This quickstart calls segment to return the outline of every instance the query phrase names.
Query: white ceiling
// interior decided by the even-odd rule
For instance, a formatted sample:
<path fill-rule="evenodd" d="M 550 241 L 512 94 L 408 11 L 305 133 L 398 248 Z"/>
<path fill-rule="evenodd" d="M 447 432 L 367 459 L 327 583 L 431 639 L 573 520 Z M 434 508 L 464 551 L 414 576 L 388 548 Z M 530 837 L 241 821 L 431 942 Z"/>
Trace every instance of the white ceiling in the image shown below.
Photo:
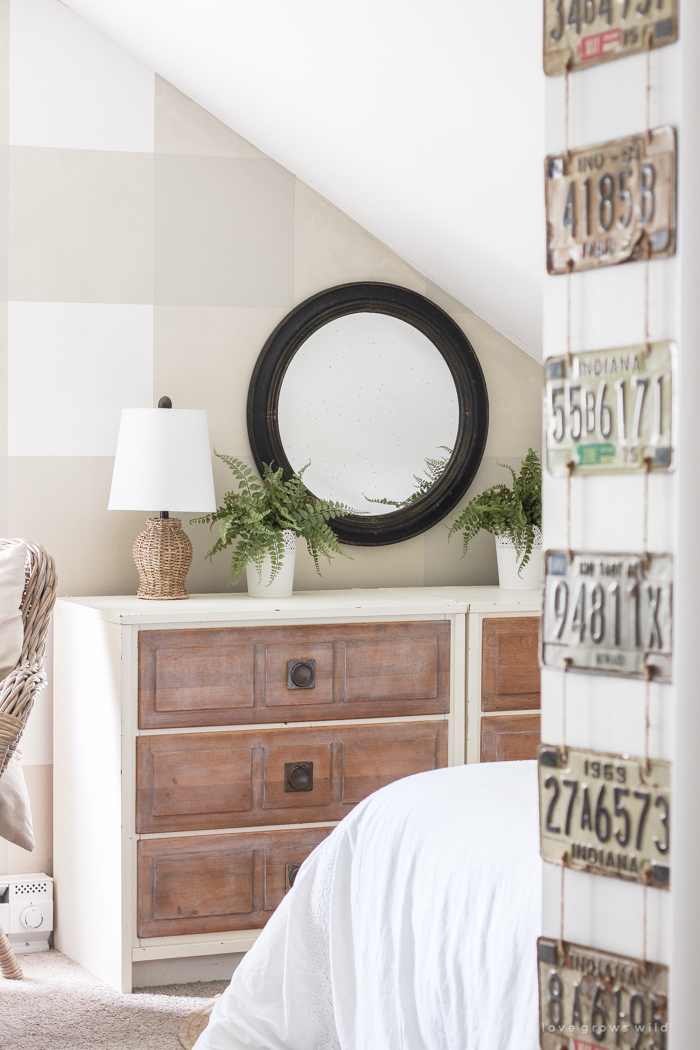
<path fill-rule="evenodd" d="M 544 79 L 541 69 L 542 0 L 255 0 L 64 0 L 73 9 L 313 187 L 533 356 L 540 358 L 544 238 L 542 161 L 544 153 Z"/>

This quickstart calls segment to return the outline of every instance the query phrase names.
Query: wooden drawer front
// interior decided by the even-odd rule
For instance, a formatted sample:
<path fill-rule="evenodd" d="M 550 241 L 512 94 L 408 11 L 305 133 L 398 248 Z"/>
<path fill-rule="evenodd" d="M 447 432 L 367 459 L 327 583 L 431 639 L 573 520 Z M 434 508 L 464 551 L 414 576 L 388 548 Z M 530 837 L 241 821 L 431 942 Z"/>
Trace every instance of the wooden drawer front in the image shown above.
<path fill-rule="evenodd" d="M 352 726 L 142 736 L 137 738 L 137 798 L 136 829 L 138 833 L 182 831 L 340 820 L 358 802 L 370 793 L 401 777 L 447 765 L 447 720 Z M 290 769 L 313 763 L 311 790 L 292 790 L 286 776 Z"/>
<path fill-rule="evenodd" d="M 384 624 L 322 625 L 315 626 L 144 631 L 139 632 L 139 727 L 154 728 L 400 716 L 449 712 L 450 621 L 442 620 Z M 315 661 L 313 686 L 297 689 L 288 680 L 289 663 L 298 660 Z"/>
<path fill-rule="evenodd" d="M 483 717 L 481 723 L 481 761 L 511 761 L 537 758 L 537 746 L 540 741 L 540 714 L 523 714 L 518 715 Z"/>
<path fill-rule="evenodd" d="M 140 841 L 137 848 L 138 864 L 138 937 L 172 936 L 258 928 L 264 925 L 288 889 L 288 866 L 301 864 L 318 843 L 330 834 L 333 828 L 322 828 Z"/>
<path fill-rule="evenodd" d="M 539 617 L 485 618 L 482 625 L 482 711 L 502 711 L 540 709 L 540 672 L 538 654 Z"/>

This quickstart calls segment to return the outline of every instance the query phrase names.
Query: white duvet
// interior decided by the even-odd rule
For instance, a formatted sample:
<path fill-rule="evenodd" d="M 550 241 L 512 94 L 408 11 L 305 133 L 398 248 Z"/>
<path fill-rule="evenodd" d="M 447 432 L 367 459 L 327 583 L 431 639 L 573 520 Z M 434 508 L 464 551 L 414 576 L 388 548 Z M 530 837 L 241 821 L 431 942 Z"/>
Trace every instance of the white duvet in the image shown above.
<path fill-rule="evenodd" d="M 292 888 L 236 971 L 195 1050 L 479 1050 L 533 1050 L 538 1044 L 536 938 L 540 932 L 541 896 L 536 762 L 461 765 L 396 781 L 359 804 L 304 863 Z"/>

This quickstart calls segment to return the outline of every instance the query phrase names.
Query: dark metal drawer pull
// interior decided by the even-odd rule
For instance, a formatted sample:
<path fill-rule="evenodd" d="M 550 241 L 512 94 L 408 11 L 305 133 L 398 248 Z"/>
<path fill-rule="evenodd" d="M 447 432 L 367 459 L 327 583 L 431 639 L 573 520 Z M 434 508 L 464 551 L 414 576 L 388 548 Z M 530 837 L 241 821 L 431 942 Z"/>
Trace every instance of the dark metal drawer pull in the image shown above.
<path fill-rule="evenodd" d="M 308 689 L 315 688 L 315 659 L 293 659 L 287 661 L 287 689 Z"/>
<path fill-rule="evenodd" d="M 313 762 L 291 762 L 284 765 L 284 788 L 285 792 L 298 792 L 311 791 L 313 788 Z"/>
<path fill-rule="evenodd" d="M 293 885 L 301 865 L 300 863 L 286 863 L 286 883 L 285 892 L 292 888 Z"/>

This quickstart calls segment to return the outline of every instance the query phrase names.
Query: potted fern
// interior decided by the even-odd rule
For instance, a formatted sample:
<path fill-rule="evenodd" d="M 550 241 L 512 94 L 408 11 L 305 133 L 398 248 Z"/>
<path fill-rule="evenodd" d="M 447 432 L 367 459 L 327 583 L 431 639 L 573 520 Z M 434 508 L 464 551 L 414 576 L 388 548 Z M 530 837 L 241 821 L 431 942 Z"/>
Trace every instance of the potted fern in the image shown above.
<path fill-rule="evenodd" d="M 450 528 L 448 538 L 460 530 L 463 535 L 463 557 L 470 542 L 483 529 L 493 534 L 496 539 L 497 555 L 500 587 L 509 589 L 536 588 L 541 585 L 542 563 L 541 507 L 541 463 L 535 451 L 530 447 L 517 475 L 511 467 L 499 463 L 512 474 L 512 488 L 505 484 L 491 486 L 468 503 Z"/>
<path fill-rule="evenodd" d="M 193 519 L 191 523 L 218 524 L 220 535 L 206 556 L 210 559 L 218 552 L 235 544 L 231 560 L 231 580 L 236 581 L 246 570 L 249 595 L 261 597 L 288 597 L 292 594 L 297 537 L 303 537 L 320 576 L 319 558 L 337 554 L 347 557 L 328 521 L 354 511 L 342 504 L 316 498 L 307 490 L 302 479 L 305 468 L 284 482 L 282 468 L 274 471 L 270 465 L 264 465 L 262 480 L 258 478 L 250 467 L 237 458 L 214 452 L 228 466 L 238 482 L 238 490 L 225 493 L 221 508 L 208 515 Z"/>

